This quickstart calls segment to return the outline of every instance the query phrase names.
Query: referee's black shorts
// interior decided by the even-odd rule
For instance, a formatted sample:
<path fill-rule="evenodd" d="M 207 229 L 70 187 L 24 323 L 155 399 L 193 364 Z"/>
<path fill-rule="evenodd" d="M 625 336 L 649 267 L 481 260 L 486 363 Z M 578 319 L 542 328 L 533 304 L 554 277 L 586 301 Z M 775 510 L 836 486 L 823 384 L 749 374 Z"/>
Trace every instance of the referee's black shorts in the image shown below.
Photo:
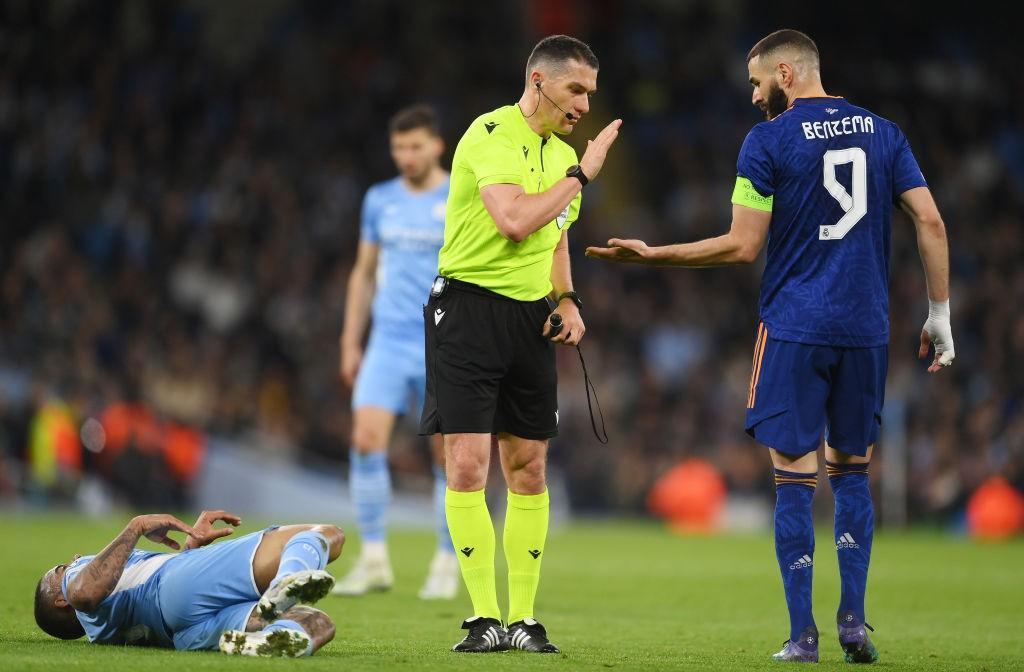
<path fill-rule="evenodd" d="M 546 299 L 517 301 L 473 284 L 444 278 L 444 290 L 437 296 L 438 280 L 424 309 L 425 327 L 426 392 L 420 427 L 420 434 L 485 433 L 507 433 L 527 439 L 547 439 L 557 435 L 557 385 L 554 344 L 540 334 L 551 310 Z"/>

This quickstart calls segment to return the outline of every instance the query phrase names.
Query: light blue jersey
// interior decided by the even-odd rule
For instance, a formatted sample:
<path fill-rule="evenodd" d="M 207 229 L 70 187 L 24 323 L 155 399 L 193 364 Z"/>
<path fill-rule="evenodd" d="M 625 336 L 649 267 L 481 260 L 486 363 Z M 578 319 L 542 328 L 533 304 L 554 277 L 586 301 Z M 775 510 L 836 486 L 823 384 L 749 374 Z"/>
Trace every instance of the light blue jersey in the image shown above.
<path fill-rule="evenodd" d="M 437 273 L 438 253 L 443 243 L 445 206 L 449 191 L 449 179 L 432 191 L 415 193 L 405 186 L 400 177 L 373 185 L 367 192 L 362 206 L 361 241 L 379 246 L 375 299 L 372 306 L 373 330 L 386 332 L 388 336 L 418 341 L 422 348 L 423 328 L 422 307 L 426 302 L 433 281 Z"/>
<path fill-rule="evenodd" d="M 361 234 L 362 240 L 379 246 L 377 277 L 370 338 L 354 389 L 352 399 L 353 409 L 370 406 L 387 409 L 399 416 L 409 409 L 411 399 L 413 413 L 417 416 L 422 405 L 425 385 L 425 369 L 423 350 L 423 308 L 437 272 L 438 253 L 443 242 L 445 206 L 449 190 L 449 180 L 429 192 L 412 193 L 399 178 L 376 184 L 368 190 L 363 205 Z"/>
<path fill-rule="evenodd" d="M 172 647 L 172 635 L 164 624 L 158 597 L 160 577 L 166 565 L 174 556 L 170 554 L 134 550 L 127 560 L 124 571 L 111 594 L 93 612 L 75 612 L 90 642 L 117 644 L 145 644 Z M 82 557 L 69 565 L 63 577 L 62 590 L 66 600 L 69 582 L 76 577 L 95 556 Z"/>
<path fill-rule="evenodd" d="M 134 550 L 126 562 L 124 570 L 112 593 L 90 612 L 75 611 L 90 642 L 171 647 L 181 650 L 208 650 L 217 648 L 220 634 L 226 630 L 245 630 L 249 618 L 260 597 L 253 574 L 252 561 L 266 529 L 243 537 L 180 553 L 159 553 Z M 62 581 L 62 591 L 66 600 L 69 584 L 95 556 L 84 556 L 68 566 Z"/>

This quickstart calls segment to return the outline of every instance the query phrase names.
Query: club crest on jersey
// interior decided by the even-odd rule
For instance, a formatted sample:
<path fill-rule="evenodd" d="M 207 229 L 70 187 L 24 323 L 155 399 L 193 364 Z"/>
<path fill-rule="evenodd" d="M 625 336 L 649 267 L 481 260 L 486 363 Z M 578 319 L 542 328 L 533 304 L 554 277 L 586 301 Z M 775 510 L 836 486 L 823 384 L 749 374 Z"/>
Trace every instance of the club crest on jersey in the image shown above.
<path fill-rule="evenodd" d="M 556 225 L 559 230 L 563 228 L 567 219 L 569 212 L 569 204 L 564 209 L 558 216 L 555 221 L 556 221 Z"/>

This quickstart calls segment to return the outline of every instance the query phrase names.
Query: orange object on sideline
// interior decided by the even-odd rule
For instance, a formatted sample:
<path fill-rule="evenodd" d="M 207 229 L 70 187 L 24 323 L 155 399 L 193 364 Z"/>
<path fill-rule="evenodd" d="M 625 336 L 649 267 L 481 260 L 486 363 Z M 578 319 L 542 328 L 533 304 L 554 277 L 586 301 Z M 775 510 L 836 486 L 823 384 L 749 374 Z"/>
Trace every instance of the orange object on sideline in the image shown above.
<path fill-rule="evenodd" d="M 672 528 L 684 532 L 708 532 L 717 528 L 726 497 L 726 488 L 722 476 L 712 464 L 702 459 L 687 459 L 664 474 L 654 485 L 648 495 L 647 506 L 652 513 L 667 520 Z"/>
<path fill-rule="evenodd" d="M 984 539 L 1004 539 L 1024 531 L 1024 496 L 1011 485 L 1004 477 L 993 477 L 980 486 L 969 498 L 967 506 L 967 518 L 969 530 L 972 536 Z"/>
<path fill-rule="evenodd" d="M 172 474 L 181 482 L 188 483 L 194 479 L 202 464 L 205 453 L 205 441 L 203 435 L 198 431 L 189 427 L 171 424 L 167 429 L 165 435 L 165 459 Z"/>

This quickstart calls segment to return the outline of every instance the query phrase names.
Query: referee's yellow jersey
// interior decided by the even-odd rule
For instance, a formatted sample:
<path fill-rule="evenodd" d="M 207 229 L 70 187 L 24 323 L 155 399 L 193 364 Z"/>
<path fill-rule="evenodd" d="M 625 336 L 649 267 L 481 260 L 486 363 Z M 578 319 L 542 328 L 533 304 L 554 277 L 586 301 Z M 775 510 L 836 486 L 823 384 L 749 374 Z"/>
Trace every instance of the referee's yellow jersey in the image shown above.
<path fill-rule="evenodd" d="M 518 106 L 514 104 L 499 108 L 476 119 L 460 140 L 454 154 L 446 212 L 444 244 L 439 253 L 439 274 L 472 283 L 516 300 L 533 301 L 548 295 L 552 290 L 550 275 L 554 250 L 562 234 L 578 217 L 581 195 L 577 195 L 557 218 L 519 243 L 514 243 L 501 235 L 481 200 L 480 189 L 488 185 L 502 183 L 522 185 L 527 195 L 544 191 L 565 176 L 566 169 L 578 162 L 575 150 L 553 134 L 545 140 L 529 127 Z"/>

